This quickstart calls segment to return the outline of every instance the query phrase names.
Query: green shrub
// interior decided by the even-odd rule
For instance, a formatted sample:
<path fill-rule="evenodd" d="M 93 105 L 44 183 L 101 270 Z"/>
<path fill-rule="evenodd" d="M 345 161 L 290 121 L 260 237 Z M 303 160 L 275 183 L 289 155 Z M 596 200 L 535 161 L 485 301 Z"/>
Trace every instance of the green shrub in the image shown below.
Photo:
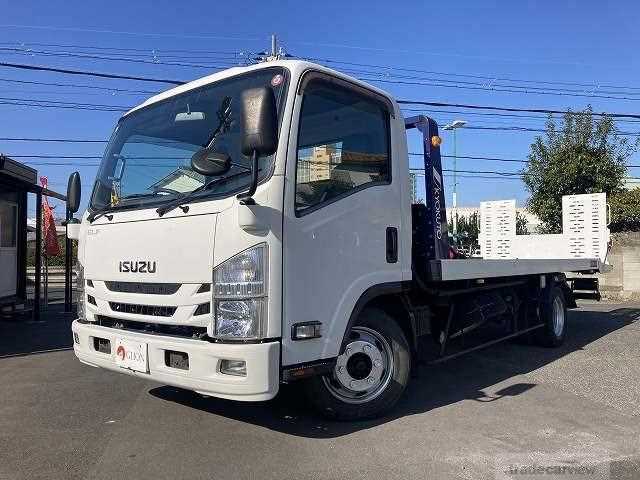
<path fill-rule="evenodd" d="M 59 236 L 57 237 L 60 248 L 60 254 L 53 257 L 49 257 L 48 261 L 48 265 L 54 267 L 58 266 L 63 268 L 65 264 L 65 236 Z M 27 252 L 27 264 L 30 268 L 35 266 L 35 242 L 29 242 Z M 77 241 L 73 241 L 72 244 L 73 260 L 74 264 L 77 257 Z M 44 238 L 43 243 L 44 245 Z"/>
<path fill-rule="evenodd" d="M 609 202 L 611 210 L 610 228 L 612 232 L 640 231 L 640 188 L 636 188 L 631 190 L 624 190 L 614 194 L 610 197 Z"/>

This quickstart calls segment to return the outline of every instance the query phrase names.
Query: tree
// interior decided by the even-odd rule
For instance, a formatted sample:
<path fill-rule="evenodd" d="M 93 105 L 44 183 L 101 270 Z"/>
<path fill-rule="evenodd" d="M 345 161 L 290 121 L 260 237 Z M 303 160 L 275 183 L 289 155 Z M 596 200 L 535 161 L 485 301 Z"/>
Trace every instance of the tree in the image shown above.
<path fill-rule="evenodd" d="M 527 223 L 528 223 L 527 219 L 524 215 L 519 212 L 516 212 L 516 234 L 519 235 L 529 235 L 529 232 L 527 227 Z"/>
<path fill-rule="evenodd" d="M 617 135 L 614 121 L 608 116 L 594 117 L 590 106 L 586 110 L 576 113 L 569 111 L 564 114 L 561 125 L 557 127 L 554 119 L 550 114 L 546 126 L 545 138 L 537 137 L 530 147 L 529 162 L 522 172 L 524 182 L 531 195 L 527 208 L 541 219 L 540 233 L 560 233 L 562 226 L 562 215 L 561 200 L 563 195 L 605 192 L 610 196 L 620 191 L 626 170 L 625 161 L 636 149 L 639 143 L 630 144 L 628 140 Z"/>
<path fill-rule="evenodd" d="M 636 188 L 632 190 L 624 190 L 613 195 L 609 201 L 611 209 L 610 228 L 612 232 L 629 231 L 640 231 L 640 188 Z"/>
<path fill-rule="evenodd" d="M 478 213 L 475 212 L 467 217 L 465 216 L 458 216 L 457 229 L 457 244 L 461 246 L 469 246 L 474 247 L 478 245 L 479 225 Z M 449 232 L 453 232 L 453 224 L 451 218 L 448 225 Z"/>

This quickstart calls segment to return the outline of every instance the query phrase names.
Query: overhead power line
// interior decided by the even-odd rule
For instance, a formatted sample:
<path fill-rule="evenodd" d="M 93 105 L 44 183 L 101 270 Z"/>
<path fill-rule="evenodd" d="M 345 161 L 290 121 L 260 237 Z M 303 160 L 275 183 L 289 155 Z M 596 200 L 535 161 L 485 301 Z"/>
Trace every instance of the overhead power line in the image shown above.
<path fill-rule="evenodd" d="M 635 93 L 627 91 L 612 91 L 593 88 L 589 91 L 566 87 L 559 88 L 547 86 L 541 87 L 530 85 L 519 85 L 512 82 L 508 83 L 501 83 L 493 79 L 483 82 L 446 78 L 422 77 L 413 75 L 400 75 L 392 71 L 363 71 L 344 69 L 345 73 L 359 75 L 362 80 L 377 83 L 417 85 L 436 87 L 478 90 L 482 91 L 516 93 L 581 97 L 638 101 L 640 97 L 629 97 Z M 6 54 L 36 56 L 70 58 L 137 63 L 151 65 L 164 65 L 194 68 L 219 69 L 237 65 L 240 57 L 232 53 L 223 55 L 232 55 L 225 60 L 218 57 L 213 60 L 218 64 L 190 63 L 184 62 L 184 56 L 171 56 L 183 61 L 167 61 L 168 56 L 160 56 L 154 52 L 141 53 L 137 52 L 130 52 L 126 53 L 109 51 L 109 53 L 74 51 L 48 50 L 29 48 L 21 46 L 0 47 L 0 51 Z M 231 58 L 236 58 L 236 62 L 230 62 Z M 366 78 L 374 75 L 377 78 Z M 244 56 L 245 61 L 250 57 Z"/>
<path fill-rule="evenodd" d="M 149 96 L 158 94 L 160 91 L 146 90 L 132 90 L 125 88 L 115 88 L 90 85 L 83 85 L 71 83 L 39 82 L 24 80 L 17 80 L 0 78 L 0 83 L 6 83 L 10 85 L 0 87 L 0 93 L 15 93 L 26 94 L 49 95 L 106 95 L 110 96 L 119 95 L 145 95 Z M 71 88 L 74 89 L 70 91 L 58 90 L 39 90 L 40 86 Z M 36 90 L 25 90 L 23 86 L 35 86 Z"/>
<path fill-rule="evenodd" d="M 418 100 L 411 100 L 401 99 L 396 102 L 400 104 L 417 105 L 421 105 L 437 107 L 449 107 L 498 111 L 517 112 L 540 113 L 565 115 L 567 111 L 547 109 L 533 108 L 500 107 L 469 104 L 463 104 L 440 102 L 433 102 Z M 581 115 L 590 114 L 596 116 L 608 116 L 614 118 L 629 118 L 640 119 L 640 114 L 617 113 L 609 112 L 593 112 L 587 113 L 579 111 L 570 113 L 577 115 Z"/>
<path fill-rule="evenodd" d="M 265 41 L 267 38 L 255 37 L 227 36 L 202 34 L 189 34 L 191 35 L 172 33 L 161 33 L 134 31 L 120 31 L 105 29 L 98 29 L 71 27 L 62 27 L 42 25 L 31 25 L 1 24 L 0 28 L 33 29 L 41 30 L 74 32 L 122 35 L 145 37 L 157 37 L 172 38 L 195 39 L 221 40 L 236 41 Z"/>
<path fill-rule="evenodd" d="M 456 155 L 458 156 L 450 155 L 441 155 L 441 157 L 448 158 L 467 159 L 474 160 L 495 161 L 499 162 L 520 163 L 529 163 L 529 160 L 513 159 L 492 157 L 476 156 Z M 408 155 L 414 156 L 418 156 L 422 157 L 424 155 L 421 153 L 414 153 L 412 152 Z"/>
<path fill-rule="evenodd" d="M 107 140 L 89 139 L 75 139 L 53 138 L 47 138 L 25 137 L 0 137 L 0 141 L 38 142 L 66 143 L 107 143 Z"/>
<path fill-rule="evenodd" d="M 23 42 L 15 41 L 13 42 L 0 42 L 3 45 L 28 48 L 28 46 L 63 48 L 80 49 L 104 51 L 115 52 L 128 52 L 148 54 L 183 53 L 202 55 L 242 55 L 255 54 L 252 52 L 241 50 L 236 51 L 200 50 L 153 48 L 116 47 L 107 46 L 68 44 L 29 42 Z"/>
<path fill-rule="evenodd" d="M 605 99 L 620 100 L 639 101 L 640 97 L 625 96 L 621 94 L 615 95 L 607 95 L 591 93 L 573 93 L 569 92 L 536 90 L 535 87 L 510 87 L 498 84 L 496 85 L 461 85 L 453 83 L 447 83 L 432 81 L 433 82 L 401 80 L 395 80 L 379 78 L 375 78 L 357 77 L 361 80 L 369 82 L 391 84 L 421 86 L 450 88 L 490 92 L 531 94 L 572 97 L 600 98 Z"/>
<path fill-rule="evenodd" d="M 70 102 L 57 100 L 43 99 L 22 98 L 12 97 L 0 97 L 0 101 L 32 102 L 40 102 L 48 104 L 70 105 L 95 107 L 110 108 L 121 110 L 127 110 L 131 107 L 116 105 L 104 104 L 100 104 L 77 102 Z"/>
<path fill-rule="evenodd" d="M 517 176 L 519 177 L 523 175 L 519 172 L 501 171 L 489 171 L 475 170 L 447 169 L 443 169 L 442 172 L 456 172 L 460 173 L 481 174 L 489 174 L 507 176 Z M 420 171 L 424 171 L 424 169 L 417 169 Z M 412 170 L 414 169 L 409 169 Z"/>
<path fill-rule="evenodd" d="M 640 91 L 640 87 L 618 85 L 604 84 L 597 82 L 579 82 L 536 80 L 516 78 L 502 75 L 491 76 L 485 75 L 427 70 L 415 67 L 400 66 L 394 65 L 380 65 L 343 61 L 332 59 L 308 57 L 300 57 L 306 60 L 322 63 L 329 63 L 346 65 L 369 68 L 376 68 L 392 74 L 396 71 L 400 71 L 412 73 L 419 73 L 431 75 L 451 77 L 468 78 L 480 80 L 484 80 L 486 84 L 491 84 L 497 82 L 514 82 L 535 85 L 560 85 L 570 87 L 582 87 L 585 89 L 598 90 L 602 88 L 608 88 L 621 89 L 633 91 Z"/>
<path fill-rule="evenodd" d="M 90 111 L 111 112 L 122 112 L 125 111 L 119 108 L 96 107 L 88 106 L 56 104 L 39 103 L 36 101 L 25 102 L 15 101 L 4 101 L 0 100 L 0 105 L 23 106 L 29 107 L 46 108 L 55 108 L 59 109 L 80 110 Z"/>
<path fill-rule="evenodd" d="M 142 77 L 110 73 L 96 72 L 81 70 L 73 70 L 54 67 L 40 66 L 0 62 L 0 67 L 14 68 L 18 69 L 38 71 L 47 71 L 66 74 L 92 76 L 104 78 L 120 79 L 181 85 L 188 82 L 182 80 L 163 79 L 148 77 Z M 399 99 L 398 104 L 415 105 L 421 105 L 435 107 L 448 107 L 479 110 L 552 114 L 564 114 L 568 111 L 548 109 L 530 108 L 503 107 L 442 102 L 434 102 L 418 100 Z M 608 116 L 614 118 L 627 118 L 640 119 L 640 114 L 634 114 L 610 112 L 592 112 L 591 114 L 595 116 Z M 576 111 L 571 113 L 578 115 L 585 114 L 585 112 Z"/>
<path fill-rule="evenodd" d="M 6 157 L 17 158 L 42 159 L 102 159 L 104 156 L 96 155 L 61 155 L 45 154 L 25 155 L 21 155 L 7 154 Z M 75 163 L 65 163 L 71 165 Z"/>
<path fill-rule="evenodd" d="M 36 71 L 45 71 L 73 75 L 77 75 L 97 77 L 102 78 L 119 79 L 141 81 L 145 82 L 162 83 L 177 85 L 181 85 L 187 83 L 187 82 L 181 80 L 163 79 L 152 78 L 110 73 L 95 72 L 83 70 L 75 70 L 52 67 L 0 62 L 0 67 L 12 68 L 16 69 Z"/>
<path fill-rule="evenodd" d="M 213 69 L 222 69 L 237 65 L 238 63 L 218 61 L 224 65 L 203 64 L 167 61 L 156 59 L 149 59 L 111 56 L 69 52 L 54 52 L 42 50 L 30 50 L 26 51 L 22 49 L 14 48 L 4 48 L 0 47 L 0 53 L 8 53 L 16 55 L 21 55 L 51 57 L 73 58 L 94 60 L 111 61 L 156 65 L 161 65 L 185 67 Z"/>
<path fill-rule="evenodd" d="M 70 83 L 58 82 L 46 82 L 26 80 L 20 80 L 4 78 L 0 78 L 0 82 L 31 85 L 65 87 L 81 89 L 103 90 L 108 92 L 142 94 L 154 95 L 160 92 L 159 91 L 147 90 L 135 90 L 116 87 L 109 87 L 101 86 Z"/>
<path fill-rule="evenodd" d="M 403 112 L 422 113 L 432 113 L 458 115 L 470 115 L 503 118 L 508 118 L 530 120 L 539 120 L 546 121 L 549 115 L 532 115 L 526 114 L 520 115 L 516 113 L 502 113 L 490 111 L 489 112 L 475 111 L 447 110 L 422 108 L 405 108 L 402 109 Z M 616 123 L 640 123 L 640 120 L 626 119 L 617 119 Z M 564 111 L 563 114 L 568 112 Z"/>
<path fill-rule="evenodd" d="M 8 55 L 27 55 L 31 57 L 44 56 L 68 56 L 83 55 L 87 56 L 106 55 L 115 59 L 124 59 L 152 60 L 156 63 L 165 61 L 194 62 L 219 62 L 226 63 L 231 61 L 236 62 L 241 61 L 247 63 L 252 62 L 258 53 L 249 50 L 239 51 L 189 50 L 181 49 L 167 49 L 110 47 L 87 45 L 69 45 L 42 43 L 36 43 L 0 42 L 0 51 L 4 51 Z"/>

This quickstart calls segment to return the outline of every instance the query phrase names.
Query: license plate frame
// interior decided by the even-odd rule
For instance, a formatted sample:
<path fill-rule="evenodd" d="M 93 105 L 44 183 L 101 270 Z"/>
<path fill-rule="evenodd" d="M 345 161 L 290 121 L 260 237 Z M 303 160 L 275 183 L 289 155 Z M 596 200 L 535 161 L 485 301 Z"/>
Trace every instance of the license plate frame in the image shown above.
<path fill-rule="evenodd" d="M 128 339 L 116 338 L 114 347 L 115 361 L 116 365 L 122 368 L 143 373 L 149 373 L 148 362 L 148 344 L 145 342 L 134 341 Z"/>

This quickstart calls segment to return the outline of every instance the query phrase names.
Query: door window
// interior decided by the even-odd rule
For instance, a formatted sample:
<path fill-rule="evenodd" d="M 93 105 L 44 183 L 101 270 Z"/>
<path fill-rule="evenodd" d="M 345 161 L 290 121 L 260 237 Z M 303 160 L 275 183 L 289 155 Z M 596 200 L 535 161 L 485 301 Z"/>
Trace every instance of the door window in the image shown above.
<path fill-rule="evenodd" d="M 322 79 L 309 81 L 305 89 L 301 112 L 298 139 L 295 206 L 297 214 L 306 212 L 372 185 L 390 182 L 389 121 L 389 115 L 385 107 L 373 97 L 338 86 Z"/>
<path fill-rule="evenodd" d="M 4 203 L 0 203 L 0 248 L 16 248 L 17 219 L 17 206 L 14 204 Z"/>

